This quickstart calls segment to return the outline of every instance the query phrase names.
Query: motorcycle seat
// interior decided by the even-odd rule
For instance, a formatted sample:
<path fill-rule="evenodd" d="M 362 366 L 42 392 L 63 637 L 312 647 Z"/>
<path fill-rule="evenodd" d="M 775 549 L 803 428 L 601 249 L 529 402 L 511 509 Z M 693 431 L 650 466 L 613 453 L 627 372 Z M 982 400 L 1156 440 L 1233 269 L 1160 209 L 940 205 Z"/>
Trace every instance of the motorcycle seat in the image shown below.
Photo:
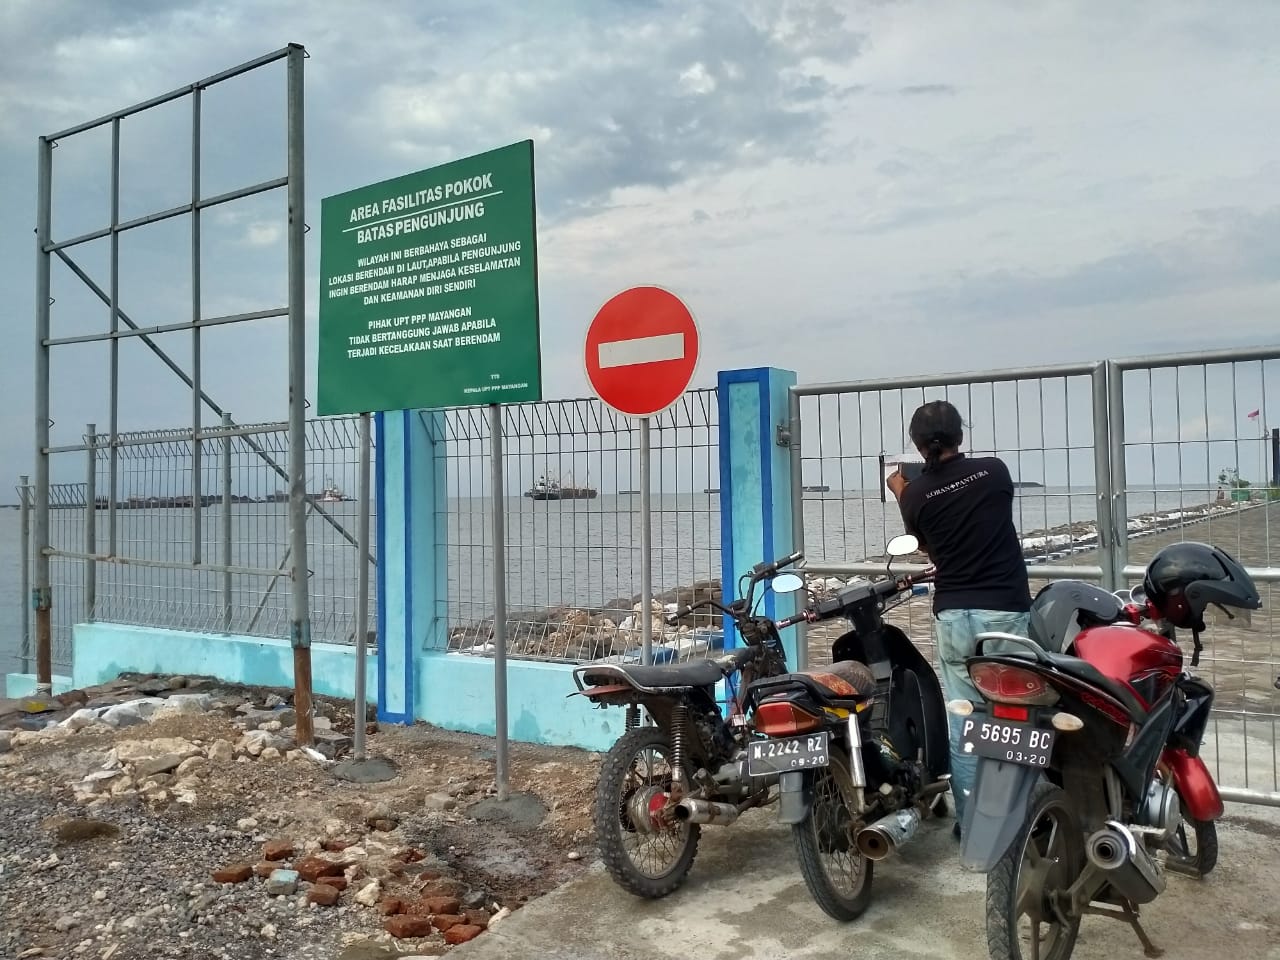
<path fill-rule="evenodd" d="M 1087 661 L 1071 655 L 1054 653 L 1046 651 L 1044 655 L 1054 668 L 1087 684 L 1095 686 L 1107 692 L 1123 705 L 1135 721 L 1141 721 L 1147 717 L 1147 711 L 1134 694 L 1123 684 L 1105 675 Z"/>
<path fill-rule="evenodd" d="M 646 666 L 634 664 L 597 664 L 581 672 L 583 680 L 587 685 L 597 685 L 623 679 L 640 688 L 661 689 L 713 686 L 725 677 L 725 673 L 720 664 L 709 660 L 697 660 L 684 663 Z"/>

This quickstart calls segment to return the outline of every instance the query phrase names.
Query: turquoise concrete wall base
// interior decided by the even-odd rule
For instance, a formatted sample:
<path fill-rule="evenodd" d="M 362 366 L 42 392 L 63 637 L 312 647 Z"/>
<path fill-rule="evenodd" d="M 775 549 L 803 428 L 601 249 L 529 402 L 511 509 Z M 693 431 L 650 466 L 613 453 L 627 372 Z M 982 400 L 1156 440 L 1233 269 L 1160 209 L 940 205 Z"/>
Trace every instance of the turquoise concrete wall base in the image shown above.
<path fill-rule="evenodd" d="M 35 693 L 36 687 L 36 676 L 32 674 L 26 674 L 14 673 L 5 675 L 5 695 L 9 698 L 27 697 Z M 52 692 L 56 695 L 73 689 L 71 677 L 55 675 L 52 678 Z"/>
<path fill-rule="evenodd" d="M 74 625 L 73 683 L 79 688 L 109 681 L 124 672 L 213 676 L 223 681 L 273 687 L 293 687 L 293 650 L 287 641 L 221 634 L 206 634 L 98 622 Z M 355 649 L 351 646 L 318 643 L 312 645 L 313 693 L 351 700 L 355 695 Z M 377 657 L 372 652 L 366 663 L 366 688 L 372 703 L 376 691 Z"/>
<path fill-rule="evenodd" d="M 508 710 L 510 739 L 525 742 L 578 747 L 597 751 L 607 750 L 624 732 L 625 713 L 621 708 L 596 709 L 583 696 L 567 697 L 576 690 L 568 665 L 508 659 Z M 416 698 L 420 719 L 442 728 L 493 736 L 496 732 L 494 709 L 494 663 L 491 659 L 463 654 L 429 653 L 419 658 L 417 677 L 420 686 Z"/>

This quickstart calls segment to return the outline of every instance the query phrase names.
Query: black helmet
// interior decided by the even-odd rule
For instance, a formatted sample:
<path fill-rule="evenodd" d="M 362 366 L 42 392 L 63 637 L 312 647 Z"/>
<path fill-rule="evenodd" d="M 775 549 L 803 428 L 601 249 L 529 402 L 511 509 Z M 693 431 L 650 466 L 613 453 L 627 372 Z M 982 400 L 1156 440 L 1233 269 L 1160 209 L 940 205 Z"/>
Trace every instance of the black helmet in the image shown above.
<path fill-rule="evenodd" d="M 1076 580 L 1061 580 L 1051 582 L 1037 593 L 1030 610 L 1030 638 L 1045 650 L 1064 654 L 1080 632 L 1092 626 L 1116 623 L 1124 618 L 1124 605 L 1115 595 L 1095 585 Z"/>
<path fill-rule="evenodd" d="M 1204 631 L 1204 611 L 1211 604 L 1248 610 L 1260 609 L 1261 603 L 1258 590 L 1252 579 L 1237 561 L 1220 548 L 1203 543 L 1187 541 L 1170 545 L 1157 552 L 1148 566 L 1143 581 L 1143 592 L 1164 619 L 1176 627 Z"/>

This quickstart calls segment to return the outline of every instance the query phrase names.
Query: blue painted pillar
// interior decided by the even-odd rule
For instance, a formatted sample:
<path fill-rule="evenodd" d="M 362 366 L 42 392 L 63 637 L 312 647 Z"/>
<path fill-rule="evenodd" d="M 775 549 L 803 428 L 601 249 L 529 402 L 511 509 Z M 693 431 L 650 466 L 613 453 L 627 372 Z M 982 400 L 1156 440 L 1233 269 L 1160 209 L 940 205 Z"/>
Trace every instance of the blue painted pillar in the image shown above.
<path fill-rule="evenodd" d="M 446 489 L 442 414 L 425 411 L 396 411 L 376 414 L 377 442 L 375 466 L 377 498 L 378 549 L 377 582 L 379 654 L 378 661 L 378 716 L 385 722 L 412 723 L 421 708 L 414 700 L 420 659 L 429 651 L 446 648 L 447 546 Z"/>
<path fill-rule="evenodd" d="M 738 578 L 758 562 L 775 560 L 795 550 L 792 523 L 792 498 L 802 494 L 792 488 L 788 449 L 777 444 L 777 429 L 788 422 L 788 388 L 796 383 L 796 373 L 773 368 L 721 371 L 718 377 L 720 488 L 722 539 L 722 585 L 726 601 L 734 599 Z M 777 595 L 766 590 L 760 610 L 775 620 L 795 614 L 800 594 Z M 782 633 L 789 666 L 794 669 L 797 663 L 794 630 Z M 726 648 L 738 645 L 739 637 L 726 617 Z"/>

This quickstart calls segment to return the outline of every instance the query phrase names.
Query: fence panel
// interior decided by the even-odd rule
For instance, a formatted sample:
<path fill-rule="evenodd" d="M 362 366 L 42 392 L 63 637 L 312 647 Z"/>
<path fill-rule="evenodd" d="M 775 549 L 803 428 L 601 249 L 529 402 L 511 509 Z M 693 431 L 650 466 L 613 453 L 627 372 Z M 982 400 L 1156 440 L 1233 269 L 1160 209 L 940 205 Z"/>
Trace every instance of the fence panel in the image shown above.
<path fill-rule="evenodd" d="M 1280 615 L 1275 608 L 1280 596 L 1280 493 L 1268 416 L 1280 411 L 1280 349 L 1116 362 L 1114 366 L 1112 429 L 1118 503 L 1127 501 L 1128 533 L 1120 561 L 1129 582 L 1138 582 L 1145 564 L 1164 544 L 1195 539 L 1222 547 L 1243 563 L 1258 582 L 1264 604 L 1247 627 L 1219 616 L 1209 622 L 1198 672 L 1215 686 L 1215 708 L 1204 751 L 1223 787 L 1237 795 L 1264 794 L 1280 806 L 1280 770 L 1277 723 L 1280 718 Z"/>
<path fill-rule="evenodd" d="M 798 386 L 792 395 L 792 476 L 804 490 L 794 527 L 802 531 L 811 591 L 823 596 L 845 585 L 850 577 L 884 572 L 884 545 L 904 530 L 897 503 L 883 488 L 883 465 L 902 456 L 917 458 L 908 436 L 910 417 L 921 403 L 946 398 L 959 409 L 966 425 L 965 448 L 974 455 L 996 455 L 1005 461 L 1018 487 L 1013 511 L 1035 587 L 1050 575 L 1103 580 L 1099 542 L 1109 542 L 1110 524 L 1106 437 L 1098 433 L 1098 405 L 1106 402 L 1105 367 L 1089 364 L 947 376 Z M 930 599 L 916 598 L 893 611 L 892 617 L 932 657 L 936 656 L 931 628 Z M 834 625 L 806 631 L 809 663 L 830 663 L 830 645 L 841 630 Z"/>
<path fill-rule="evenodd" d="M 639 486 L 639 423 L 618 415 L 594 399 L 504 406 L 506 549 L 509 656 L 563 662 L 639 657 L 640 629 L 636 614 L 641 564 L 638 495 Z M 654 594 L 663 604 L 720 594 L 721 537 L 718 489 L 718 420 L 716 390 L 687 392 L 676 405 L 652 421 Z M 448 491 L 447 511 L 437 520 L 448 533 L 448 586 L 449 649 L 483 655 L 491 653 L 493 564 L 491 532 L 488 418 L 484 409 L 456 409 L 436 416 L 442 417 Z M 698 656 L 722 642 L 717 618 L 702 614 L 674 629 L 654 624 L 654 656 L 656 662 Z"/>
<path fill-rule="evenodd" d="M 287 484 L 276 465 L 287 463 L 288 435 L 285 424 L 235 428 L 201 439 L 202 504 L 198 554 L 202 564 L 193 562 L 197 553 L 192 499 L 193 443 L 187 429 L 120 435 L 116 500 L 114 512 L 100 480 L 93 519 L 98 556 L 107 554 L 113 513 L 117 560 L 85 561 L 90 541 L 85 483 L 52 485 L 50 495 L 55 594 L 55 663 L 69 665 L 71 625 L 85 619 L 184 630 L 288 638 L 290 625 L 290 558 Z M 308 421 L 306 429 L 309 475 L 306 527 L 310 570 L 312 637 L 315 642 L 354 643 L 357 562 L 354 539 L 360 504 L 343 491 L 354 488 L 359 455 L 358 421 L 351 417 Z M 97 469 L 105 476 L 109 461 L 106 436 L 98 436 L 93 444 Z M 94 609 L 88 610 L 85 585 L 91 569 L 96 573 Z M 210 570 L 202 565 L 232 568 Z"/>

